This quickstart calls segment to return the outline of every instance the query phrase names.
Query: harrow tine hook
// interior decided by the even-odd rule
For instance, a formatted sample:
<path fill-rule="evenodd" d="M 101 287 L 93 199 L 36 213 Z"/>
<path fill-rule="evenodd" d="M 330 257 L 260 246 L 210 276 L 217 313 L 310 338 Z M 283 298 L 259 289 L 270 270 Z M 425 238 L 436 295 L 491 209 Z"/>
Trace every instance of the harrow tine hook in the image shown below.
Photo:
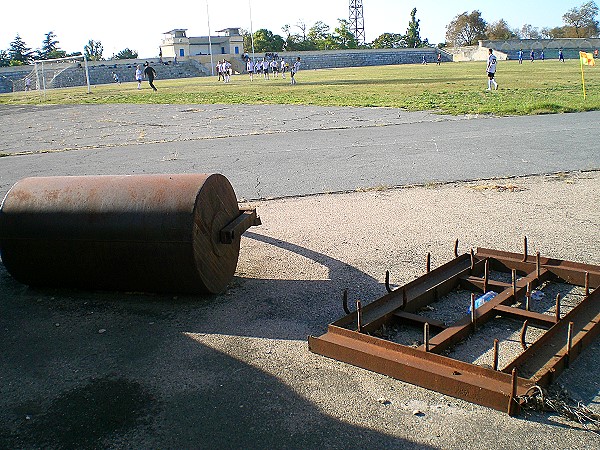
<path fill-rule="evenodd" d="M 390 274 L 389 270 L 386 270 L 385 281 L 385 286 L 388 293 L 391 293 L 392 291 L 390 284 Z"/>
<path fill-rule="evenodd" d="M 351 312 L 348 307 L 348 289 L 345 289 L 343 292 L 343 308 L 346 313 L 346 314 L 350 314 Z"/>

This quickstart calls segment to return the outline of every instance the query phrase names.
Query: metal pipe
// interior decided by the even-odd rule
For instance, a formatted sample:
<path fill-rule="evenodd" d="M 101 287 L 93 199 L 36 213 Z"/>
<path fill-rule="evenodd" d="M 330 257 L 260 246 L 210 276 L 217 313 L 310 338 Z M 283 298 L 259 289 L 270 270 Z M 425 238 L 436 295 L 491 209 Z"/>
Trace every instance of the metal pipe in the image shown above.
<path fill-rule="evenodd" d="M 517 273 L 516 269 L 512 269 L 512 285 L 513 293 L 514 303 L 516 303 L 518 299 L 517 298 Z"/>
<path fill-rule="evenodd" d="M 346 314 L 350 314 L 350 311 L 348 305 L 348 289 L 344 289 L 343 294 L 343 308 Z"/>
<path fill-rule="evenodd" d="M 390 286 L 390 274 L 389 270 L 386 270 L 385 279 L 385 286 L 388 293 L 391 293 L 392 291 L 391 287 Z"/>
<path fill-rule="evenodd" d="M 556 297 L 555 316 L 555 321 L 558 323 L 560 321 L 561 315 L 560 294 L 560 293 L 558 293 Z"/>
<path fill-rule="evenodd" d="M 512 372 L 511 385 L 511 394 L 509 398 L 507 412 L 510 416 L 511 415 L 515 408 L 513 404 L 514 403 L 517 396 L 517 369 L 513 368 Z"/>
<path fill-rule="evenodd" d="M 590 285 L 589 276 L 589 272 L 586 271 L 585 274 L 584 281 L 585 279 L 584 285 L 585 283 L 585 296 L 588 297 L 590 293 Z"/>
<path fill-rule="evenodd" d="M 541 258 L 539 250 L 536 254 L 536 268 L 537 278 L 539 278 L 541 273 Z"/>
<path fill-rule="evenodd" d="M 426 322 L 424 325 L 424 343 L 425 351 L 428 352 L 429 352 L 429 337 L 430 339 L 429 330 L 429 323 Z"/>
<path fill-rule="evenodd" d="M 489 275 L 489 261 L 487 258 L 485 261 L 484 271 L 483 288 L 483 293 L 485 294 L 487 291 Z"/>
<path fill-rule="evenodd" d="M 473 293 L 471 293 L 471 322 L 475 331 L 476 327 L 476 317 L 475 298 L 475 294 Z"/>
<path fill-rule="evenodd" d="M 573 322 L 569 322 L 568 326 L 567 343 L 566 367 L 569 367 L 571 356 L 572 345 L 573 335 L 573 328 L 574 324 Z"/>
<path fill-rule="evenodd" d="M 526 311 L 530 311 L 530 304 L 532 292 L 531 291 L 531 283 L 527 283 L 526 296 L 526 302 L 525 307 Z"/>
<path fill-rule="evenodd" d="M 492 367 L 494 371 L 498 371 L 499 353 L 499 341 L 498 339 L 494 339 L 493 354 L 493 365 Z"/>
<path fill-rule="evenodd" d="M 520 335 L 520 342 L 523 349 L 524 350 L 528 349 L 527 348 L 526 339 L 526 334 L 528 326 L 528 320 L 525 320 L 523 324 L 522 329 Z"/>
<path fill-rule="evenodd" d="M 158 175 L 135 175 L 25 178 L 17 182 L 7 194 L 0 209 L 0 247 L 4 264 L 13 277 L 24 284 L 33 285 L 149 292 L 219 293 L 223 291 L 235 273 L 240 247 L 240 235 L 254 222 L 245 218 L 242 224 L 233 226 L 229 235 L 231 243 L 222 242 L 220 231 L 237 222 L 240 212 L 234 191 L 226 177 L 219 174 L 162 174 Z"/>

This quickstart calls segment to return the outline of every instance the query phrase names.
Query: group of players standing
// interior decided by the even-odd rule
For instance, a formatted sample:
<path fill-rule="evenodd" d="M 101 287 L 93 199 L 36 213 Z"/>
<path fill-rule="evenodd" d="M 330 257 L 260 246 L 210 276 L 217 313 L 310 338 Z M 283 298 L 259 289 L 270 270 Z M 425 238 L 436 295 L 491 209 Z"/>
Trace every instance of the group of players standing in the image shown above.
<path fill-rule="evenodd" d="M 246 69 L 252 82 L 254 74 L 263 75 L 264 79 L 269 79 L 271 74 L 276 79 L 281 72 L 282 78 L 286 77 L 286 73 L 289 69 L 289 65 L 284 58 L 270 60 L 266 58 L 261 60 L 255 61 L 248 57 L 246 65 Z"/>
<path fill-rule="evenodd" d="M 246 65 L 246 69 L 250 77 L 250 80 L 253 81 L 254 74 L 260 75 L 262 74 L 264 79 L 270 79 L 270 74 L 275 78 L 277 78 L 280 72 L 284 80 L 286 77 L 286 73 L 289 69 L 290 73 L 291 84 L 296 84 L 295 75 L 298 71 L 300 67 L 300 57 L 297 57 L 291 68 L 284 58 L 279 58 L 267 59 L 266 57 L 261 60 L 255 61 L 251 58 L 247 58 Z"/>
<path fill-rule="evenodd" d="M 298 71 L 300 67 L 300 57 L 297 57 L 291 68 L 288 62 L 283 58 L 274 57 L 270 58 L 265 57 L 256 61 L 249 57 L 245 57 L 246 63 L 246 70 L 250 77 L 250 81 L 253 81 L 254 75 L 263 76 L 267 81 L 270 77 L 277 78 L 281 72 L 281 75 L 284 80 L 288 71 L 290 72 L 291 84 L 296 84 L 295 75 Z M 224 59 L 222 61 L 218 61 L 216 65 L 216 69 L 218 77 L 218 81 L 229 82 L 233 71 L 231 63 Z"/>

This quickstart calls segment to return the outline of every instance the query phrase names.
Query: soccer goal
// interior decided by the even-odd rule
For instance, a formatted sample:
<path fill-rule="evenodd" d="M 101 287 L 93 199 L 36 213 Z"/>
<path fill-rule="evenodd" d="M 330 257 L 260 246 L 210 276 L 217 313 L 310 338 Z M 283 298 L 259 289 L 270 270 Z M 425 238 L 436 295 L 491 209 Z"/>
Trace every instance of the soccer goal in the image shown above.
<path fill-rule="evenodd" d="M 84 55 L 61 58 L 34 61 L 34 70 L 26 77 L 22 80 L 23 84 L 23 88 L 18 90 L 38 89 L 45 94 L 47 89 L 51 89 L 80 86 L 87 86 L 88 93 L 90 93 L 90 88 L 89 73 L 87 59 Z"/>

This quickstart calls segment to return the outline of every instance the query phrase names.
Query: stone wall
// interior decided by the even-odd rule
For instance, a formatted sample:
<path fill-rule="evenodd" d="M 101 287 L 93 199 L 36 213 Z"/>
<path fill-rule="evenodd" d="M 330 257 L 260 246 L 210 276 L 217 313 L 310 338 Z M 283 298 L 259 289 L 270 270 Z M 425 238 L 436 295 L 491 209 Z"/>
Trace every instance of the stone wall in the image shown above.
<path fill-rule="evenodd" d="M 452 55 L 445 51 L 440 51 L 434 48 L 417 48 L 415 49 L 348 50 L 315 51 L 309 52 L 282 52 L 278 53 L 278 57 L 283 57 L 291 66 L 298 56 L 301 58 L 301 70 L 371 66 L 406 64 L 421 64 L 424 56 L 428 63 L 434 63 L 437 58 L 437 52 L 441 53 L 443 62 L 452 62 Z M 265 54 L 255 54 L 255 58 L 262 58 Z"/>
<path fill-rule="evenodd" d="M 135 71 L 138 64 L 143 68 L 143 64 L 147 61 L 156 69 L 158 79 L 186 78 L 210 75 L 210 69 L 194 60 L 185 61 L 174 64 L 172 60 L 161 63 L 158 59 L 146 59 L 142 60 L 88 61 L 88 70 L 91 85 L 114 83 L 113 72 L 117 74 L 121 82 L 135 81 Z M 37 81 L 33 65 L 4 68 L 0 68 L 0 93 L 5 93 L 25 90 L 24 78 L 31 74 L 31 89 L 37 89 Z M 51 83 L 47 79 L 47 86 L 54 88 L 81 86 L 85 86 L 85 71 L 83 63 L 76 64 L 60 73 Z M 41 76 L 40 68 L 37 69 Z"/>
<path fill-rule="evenodd" d="M 529 59 L 532 49 L 538 59 L 542 50 L 544 51 L 545 59 L 558 59 L 558 53 L 559 49 L 563 49 L 563 54 L 566 59 L 579 59 L 579 51 L 593 52 L 594 49 L 600 49 L 600 38 L 565 38 L 563 39 L 522 39 L 500 40 L 485 40 L 479 41 L 479 47 L 490 48 L 501 51 L 507 54 L 509 59 L 516 60 L 518 57 L 519 50 L 523 49 L 523 59 Z"/>
<path fill-rule="evenodd" d="M 489 51 L 487 47 L 473 46 L 468 46 L 466 47 L 460 47 L 446 48 L 447 51 L 453 55 L 453 62 L 478 61 L 486 61 L 489 55 Z M 494 53 L 498 60 L 506 60 L 510 58 L 505 52 L 494 49 Z"/>

